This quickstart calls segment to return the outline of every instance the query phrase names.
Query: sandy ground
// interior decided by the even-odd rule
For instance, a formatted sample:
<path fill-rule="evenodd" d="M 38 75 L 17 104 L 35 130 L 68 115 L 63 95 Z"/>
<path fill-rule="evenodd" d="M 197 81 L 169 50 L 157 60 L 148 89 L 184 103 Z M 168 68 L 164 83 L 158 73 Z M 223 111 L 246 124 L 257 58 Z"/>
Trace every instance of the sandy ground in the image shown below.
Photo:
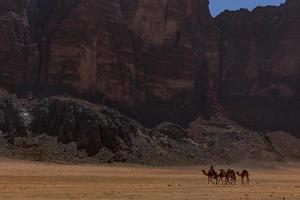
<path fill-rule="evenodd" d="M 157 168 L 133 166 L 105 166 L 83 165 L 66 165 L 38 163 L 25 161 L 11 160 L 6 160 L 0 159 L 0 199 L 41 199 L 45 200 L 52 199 L 58 200 L 63 199 L 74 199 L 133 200 L 199 200 L 204 199 L 208 200 L 237 199 L 253 199 L 257 200 L 262 199 L 300 199 L 300 165 L 289 166 L 288 169 L 262 168 L 250 168 L 251 176 L 251 183 L 249 186 L 237 184 L 238 185 L 207 185 L 207 178 L 202 175 L 199 170 L 204 167 Z"/>

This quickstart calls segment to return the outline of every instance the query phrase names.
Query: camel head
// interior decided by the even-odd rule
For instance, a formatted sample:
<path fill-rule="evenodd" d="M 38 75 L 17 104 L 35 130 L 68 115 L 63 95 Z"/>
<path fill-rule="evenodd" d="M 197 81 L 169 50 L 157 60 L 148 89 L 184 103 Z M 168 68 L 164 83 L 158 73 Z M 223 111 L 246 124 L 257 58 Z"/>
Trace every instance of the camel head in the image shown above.
<path fill-rule="evenodd" d="M 204 175 L 208 176 L 208 172 L 207 174 L 206 170 L 201 170 Z"/>

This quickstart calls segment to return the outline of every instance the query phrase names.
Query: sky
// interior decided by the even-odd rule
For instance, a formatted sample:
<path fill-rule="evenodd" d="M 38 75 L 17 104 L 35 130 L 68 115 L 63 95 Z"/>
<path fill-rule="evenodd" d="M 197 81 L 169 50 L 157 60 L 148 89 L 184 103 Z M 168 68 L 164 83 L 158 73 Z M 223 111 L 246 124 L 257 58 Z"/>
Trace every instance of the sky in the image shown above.
<path fill-rule="evenodd" d="M 285 2 L 285 0 L 209 0 L 210 2 L 210 6 L 211 14 L 214 16 L 218 15 L 221 12 L 227 9 L 230 10 L 237 10 L 241 8 L 246 8 L 250 10 L 251 10 L 258 6 L 275 5 L 280 5 L 280 4 Z"/>

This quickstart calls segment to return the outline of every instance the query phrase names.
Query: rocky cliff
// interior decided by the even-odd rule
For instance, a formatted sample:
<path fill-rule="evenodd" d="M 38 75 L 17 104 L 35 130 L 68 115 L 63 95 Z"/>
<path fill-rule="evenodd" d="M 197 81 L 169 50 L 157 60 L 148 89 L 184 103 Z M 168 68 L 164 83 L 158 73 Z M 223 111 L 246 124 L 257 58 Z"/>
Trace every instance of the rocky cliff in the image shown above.
<path fill-rule="evenodd" d="M 224 95 L 243 95 L 271 97 L 292 97 L 299 96 L 300 66 L 299 54 L 300 38 L 300 29 L 299 25 L 300 21 L 300 2 L 293 0 L 287 0 L 287 2 L 278 7 L 271 6 L 265 7 L 259 7 L 251 12 L 244 9 L 237 11 L 226 11 L 216 17 L 216 23 L 221 30 L 223 39 L 222 58 L 222 83 Z"/>
<path fill-rule="evenodd" d="M 1 86 L 9 87 L 11 88 L 15 86 L 30 87 L 34 82 L 38 80 L 38 69 L 37 50 L 35 45 L 31 38 L 25 10 L 26 6 L 26 1 L 20 0 L 1 0 L 0 3 L 0 82 Z"/>
<path fill-rule="evenodd" d="M 245 103 L 238 97 L 236 103 L 229 98 L 223 103 L 230 117 L 252 128 L 273 129 L 279 130 L 283 127 L 288 127 L 288 131 L 297 129 L 298 124 L 295 112 L 295 105 L 291 98 L 299 95 L 299 19 L 299 1 L 291 0 L 278 7 L 259 7 L 252 11 L 243 10 L 223 13 L 214 20 L 208 11 L 208 0 L 11 0 L 0 0 L 0 85 L 9 91 L 14 90 L 19 94 L 25 91 L 29 94 L 27 100 L 14 97 L 1 90 L 0 103 L 0 143 L 4 141 L 8 152 L 21 150 L 21 154 L 31 148 L 30 152 L 44 152 L 33 148 L 45 148 L 49 157 L 87 158 L 89 155 L 99 161 L 124 161 L 146 163 L 198 163 L 208 161 L 231 162 L 245 160 L 283 160 L 287 158 L 298 158 L 299 152 L 296 147 L 299 143 L 297 139 L 281 132 L 272 134 L 250 131 L 239 126 L 226 118 L 218 102 L 218 97 L 247 96 Z M 280 97 L 284 97 L 289 107 L 282 106 L 281 102 L 274 98 L 275 105 L 257 97 Z M 67 93 L 73 97 L 48 97 L 54 94 Z M 133 118 L 126 117 L 119 112 L 105 106 L 117 108 Z M 277 141 L 286 136 L 292 142 L 284 143 Z M 257 107 L 249 101 L 251 95 L 258 102 Z M 77 99 L 74 96 L 92 100 L 95 104 Z M 287 151 L 282 150 L 289 143 L 293 146 Z M 184 129 L 179 125 L 185 125 L 189 129 Z M 154 127 L 147 129 L 143 125 Z"/>
<path fill-rule="evenodd" d="M 266 130 L 283 130 L 292 132 L 299 137 L 299 117 L 296 111 L 299 107 L 300 59 L 299 49 L 300 45 L 300 13 L 300 2 L 296 0 L 287 0 L 285 4 L 278 6 L 259 7 L 250 12 L 244 9 L 237 11 L 226 11 L 216 17 L 215 21 L 220 29 L 222 37 L 221 54 L 222 77 L 221 81 L 224 104 L 230 116 L 241 124 L 255 129 Z"/>
<path fill-rule="evenodd" d="M 290 0 L 278 7 L 258 7 L 252 12 L 243 9 L 239 11 L 226 11 L 213 20 L 208 9 L 208 0 L 134 0 L 130 1 L 86 0 L 34 0 L 28 1 L 14 0 L 10 1 L 2 0 L 0 4 L 1 55 L 0 60 L 0 85 L 10 88 L 29 88 L 33 85 L 58 91 L 66 91 L 98 99 L 107 104 L 118 105 L 126 105 L 125 108 L 133 108 L 143 114 L 130 113 L 140 118 L 144 114 L 169 118 L 173 118 L 169 113 L 175 112 L 173 120 L 179 122 L 183 121 L 188 122 L 195 118 L 199 112 L 203 115 L 210 116 L 216 107 L 216 98 L 220 91 L 225 96 L 241 95 L 260 96 L 293 97 L 298 96 L 299 86 L 299 58 L 298 54 L 299 38 L 299 1 Z M 157 115 L 152 113 L 163 111 Z"/>
<path fill-rule="evenodd" d="M 79 94 L 99 99 L 103 102 L 133 107 L 145 114 L 153 115 L 154 110 L 158 112 L 164 105 L 165 111 L 162 115 L 173 117 L 167 113 L 176 111 L 177 121 L 189 121 L 197 116 L 199 112 L 204 114 L 211 115 L 216 103 L 215 91 L 219 67 L 219 35 L 213 20 L 209 13 L 207 0 L 156 0 L 136 0 L 132 1 L 102 0 L 63 0 L 50 1 L 40 0 L 31 0 L 27 10 L 32 36 L 38 45 L 39 53 L 40 72 L 39 77 L 41 82 L 48 88 L 64 89 Z"/>

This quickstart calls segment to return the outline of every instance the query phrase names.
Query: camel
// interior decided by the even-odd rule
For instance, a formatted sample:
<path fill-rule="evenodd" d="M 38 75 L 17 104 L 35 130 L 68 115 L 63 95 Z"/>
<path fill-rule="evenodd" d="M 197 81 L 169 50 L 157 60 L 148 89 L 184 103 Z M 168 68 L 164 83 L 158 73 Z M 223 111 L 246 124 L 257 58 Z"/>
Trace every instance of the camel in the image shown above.
<path fill-rule="evenodd" d="M 236 184 L 236 174 L 234 170 L 232 169 L 228 169 L 226 173 L 226 175 L 225 180 L 226 184 Z"/>
<path fill-rule="evenodd" d="M 224 169 L 220 169 L 219 172 L 218 176 L 219 178 L 218 182 L 219 184 L 221 180 L 222 184 L 224 184 L 224 180 L 226 184 L 226 174 L 227 174 L 225 170 Z"/>
<path fill-rule="evenodd" d="M 237 173 L 238 176 L 242 178 L 241 179 L 242 184 L 250 184 L 249 173 L 247 170 L 243 170 L 241 174 L 238 172 Z M 246 178 L 246 181 L 243 180 Z"/>
<path fill-rule="evenodd" d="M 208 177 L 208 184 L 212 183 L 213 184 L 214 184 L 213 181 L 214 178 L 216 181 L 216 185 L 218 183 L 217 179 L 218 175 L 215 171 L 209 171 L 207 174 L 206 170 L 200 170 L 202 171 L 204 175 Z"/>
<path fill-rule="evenodd" d="M 241 180 L 242 184 L 250 184 L 249 173 L 247 170 L 243 170 L 242 173 L 236 172 L 232 169 L 227 169 L 227 171 L 223 170 L 225 169 L 221 169 L 220 168 L 219 173 L 215 172 L 215 171 L 212 166 L 211 166 L 210 170 L 207 173 L 206 170 L 200 170 L 202 171 L 204 175 L 208 177 L 208 184 L 213 183 L 214 185 L 214 180 L 216 181 L 215 184 L 220 184 L 218 183 L 222 182 L 222 184 L 236 184 L 237 178 L 237 176 L 241 177 Z"/>

